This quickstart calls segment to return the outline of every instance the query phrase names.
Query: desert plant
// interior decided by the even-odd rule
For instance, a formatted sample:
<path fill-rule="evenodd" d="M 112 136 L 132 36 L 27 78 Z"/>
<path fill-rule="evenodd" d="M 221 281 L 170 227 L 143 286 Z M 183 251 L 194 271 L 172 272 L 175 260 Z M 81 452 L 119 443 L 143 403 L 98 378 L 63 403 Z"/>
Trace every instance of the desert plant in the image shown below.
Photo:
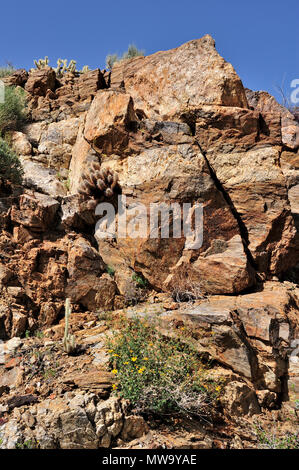
<path fill-rule="evenodd" d="M 12 74 L 15 70 L 13 66 L 11 65 L 6 65 L 8 66 L 0 67 L 0 79 L 8 76 Z"/>
<path fill-rule="evenodd" d="M 48 55 L 47 57 L 46 55 L 44 59 L 34 60 L 34 63 L 37 69 L 42 69 L 49 65 L 49 60 Z"/>
<path fill-rule="evenodd" d="M 106 67 L 108 70 L 112 70 L 113 66 L 115 63 L 120 61 L 130 59 L 139 56 L 144 56 L 144 52 L 143 50 L 139 50 L 134 44 L 130 44 L 127 51 L 123 53 L 124 54 L 120 57 L 116 54 L 110 54 L 106 56 Z"/>
<path fill-rule="evenodd" d="M 34 439 L 27 439 L 29 440 L 17 442 L 15 446 L 16 449 L 38 449 L 39 445 L 38 446 L 38 441 L 37 441 Z"/>
<path fill-rule="evenodd" d="M 208 416 L 211 404 L 215 402 L 221 389 L 219 384 L 209 379 L 207 369 L 193 346 L 176 338 L 165 338 L 158 330 L 155 324 L 136 318 L 129 320 L 122 319 L 117 327 L 112 330 L 112 335 L 107 341 L 112 371 L 116 378 L 113 388 L 119 395 L 130 401 L 139 412 L 163 414 L 174 413 L 202 416 Z"/>
<path fill-rule="evenodd" d="M 0 103 L 0 135 L 3 136 L 6 131 L 11 130 L 16 130 L 20 129 L 26 120 L 26 102 L 25 93 L 23 89 L 14 87 L 5 87 L 5 98 L 4 103 Z"/>
<path fill-rule="evenodd" d="M 91 71 L 88 65 L 84 65 L 86 66 L 83 66 L 82 70 L 79 72 L 83 74 Z"/>
<path fill-rule="evenodd" d="M 112 267 L 114 266 L 108 265 L 107 264 L 106 269 L 107 273 L 112 277 L 113 277 L 115 273 L 115 269 Z"/>
<path fill-rule="evenodd" d="M 76 348 L 75 338 L 74 335 L 69 334 L 69 318 L 71 314 L 71 309 L 70 300 L 68 297 L 65 302 L 65 329 L 63 341 L 63 345 L 64 349 L 67 354 L 71 354 L 75 352 Z"/>
<path fill-rule="evenodd" d="M 142 274 L 139 274 L 135 273 L 132 275 L 132 279 L 136 284 L 136 286 L 144 289 L 148 288 L 149 284 L 147 280 L 147 279 L 144 278 Z"/>
<path fill-rule="evenodd" d="M 104 197 L 111 198 L 119 189 L 118 178 L 118 174 L 114 171 L 109 168 L 101 168 L 101 164 L 100 161 L 93 161 L 88 163 L 81 177 L 80 181 L 80 185 L 78 191 L 84 199 L 90 199 L 90 202 L 94 201 L 96 206 L 96 200 L 100 197 Z"/>
<path fill-rule="evenodd" d="M 76 72 L 76 61 L 72 59 L 71 61 L 70 59 L 69 65 L 67 59 L 58 59 L 57 62 L 57 67 L 55 68 L 54 69 L 56 73 L 57 76 L 59 77 L 63 76 L 64 73 L 69 72 Z"/>
<path fill-rule="evenodd" d="M 144 56 L 144 50 L 141 50 L 137 48 L 134 44 L 130 44 L 128 47 L 128 50 L 123 54 L 122 59 L 123 60 L 130 59 L 139 56 Z"/>
<path fill-rule="evenodd" d="M 72 72 L 85 73 L 91 70 L 89 68 L 86 64 L 81 71 L 78 71 L 76 67 L 77 62 L 73 59 L 68 62 L 68 60 L 59 58 L 57 61 L 57 65 L 53 68 L 57 76 L 57 77 L 61 77 L 65 74 L 63 73 Z M 34 63 L 37 69 L 42 69 L 48 66 L 50 66 L 48 57 L 47 55 L 44 59 L 34 60 Z M 31 71 L 36 70 L 34 69 L 29 70 Z"/>
<path fill-rule="evenodd" d="M 4 139 L 0 138 L 0 183 L 4 184 L 8 181 L 15 184 L 20 184 L 22 180 L 23 170 L 20 162 L 18 157 L 14 151 L 10 148 L 8 144 Z"/>
<path fill-rule="evenodd" d="M 264 449 L 299 449 L 299 433 L 297 432 L 292 433 L 288 432 L 283 435 L 278 435 L 278 431 L 276 423 L 274 423 L 270 430 L 266 430 L 259 424 L 255 424 L 255 433 L 257 437 L 259 448 Z"/>
<path fill-rule="evenodd" d="M 117 54 L 108 54 L 106 57 L 106 67 L 108 70 L 112 70 L 114 64 L 120 60 Z"/>

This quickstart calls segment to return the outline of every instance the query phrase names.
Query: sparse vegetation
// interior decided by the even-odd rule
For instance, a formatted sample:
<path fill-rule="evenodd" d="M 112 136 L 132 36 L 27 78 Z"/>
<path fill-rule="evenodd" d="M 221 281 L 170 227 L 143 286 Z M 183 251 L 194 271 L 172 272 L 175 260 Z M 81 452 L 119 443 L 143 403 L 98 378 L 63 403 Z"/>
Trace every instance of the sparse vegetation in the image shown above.
<path fill-rule="evenodd" d="M 130 44 L 127 51 L 123 53 L 124 54 L 120 57 L 116 54 L 110 54 L 106 56 L 106 68 L 110 71 L 115 63 L 120 61 L 130 59 L 139 56 L 144 56 L 144 50 L 141 50 L 137 48 L 134 44 Z"/>
<path fill-rule="evenodd" d="M 114 266 L 108 265 L 107 264 L 106 269 L 107 273 L 112 277 L 113 277 L 115 273 L 115 269 L 112 267 Z"/>
<path fill-rule="evenodd" d="M 115 383 L 112 388 L 121 396 L 130 400 L 136 410 L 140 412 L 162 414 L 175 413 L 200 416 L 209 416 L 210 407 L 216 400 L 221 390 L 221 386 L 208 378 L 208 367 L 203 364 L 198 354 L 191 344 L 171 338 L 165 338 L 158 330 L 154 324 L 147 321 L 136 318 L 131 320 L 121 319 L 119 324 L 113 330 L 113 336 L 107 340 L 108 344 L 112 372 L 115 376 Z"/>
<path fill-rule="evenodd" d="M 37 449 L 38 447 L 38 441 L 37 441 L 34 439 L 28 439 L 28 440 L 21 442 L 16 443 L 15 449 Z"/>
<path fill-rule="evenodd" d="M 68 60 L 59 58 L 57 61 L 57 66 L 52 68 L 55 70 L 57 77 L 62 77 L 65 73 L 69 72 L 86 73 L 90 70 L 88 65 L 83 66 L 82 70 L 78 71 L 76 67 L 77 66 L 77 62 L 73 59 L 68 62 Z M 46 55 L 44 59 L 34 60 L 34 62 L 36 69 L 42 69 L 46 67 L 50 66 L 49 59 Z M 33 70 L 35 69 L 30 69 Z"/>
<path fill-rule="evenodd" d="M 144 289 L 148 288 L 149 284 L 147 280 L 140 274 L 135 273 L 132 275 L 132 279 L 136 284 L 136 286 Z"/>
<path fill-rule="evenodd" d="M 23 172 L 21 164 L 18 157 L 15 152 L 11 149 L 6 141 L 0 137 L 0 187 L 8 181 L 15 184 L 20 184 L 22 180 L 22 176 Z"/>
<path fill-rule="evenodd" d="M 4 78 L 12 74 L 15 70 L 13 66 L 11 65 L 6 65 L 8 66 L 0 67 L 0 79 L 3 78 Z"/>
<path fill-rule="evenodd" d="M 26 121 L 26 104 L 25 93 L 23 89 L 14 87 L 5 87 L 5 99 L 4 103 L 0 103 L 0 135 L 3 136 L 7 130 L 19 130 Z"/>
<path fill-rule="evenodd" d="M 271 431 L 266 430 L 259 425 L 255 425 L 256 434 L 259 444 L 259 448 L 264 449 L 299 449 L 299 432 L 292 433 L 288 432 L 282 436 L 277 434 L 277 427 L 275 424 L 271 429 Z"/>

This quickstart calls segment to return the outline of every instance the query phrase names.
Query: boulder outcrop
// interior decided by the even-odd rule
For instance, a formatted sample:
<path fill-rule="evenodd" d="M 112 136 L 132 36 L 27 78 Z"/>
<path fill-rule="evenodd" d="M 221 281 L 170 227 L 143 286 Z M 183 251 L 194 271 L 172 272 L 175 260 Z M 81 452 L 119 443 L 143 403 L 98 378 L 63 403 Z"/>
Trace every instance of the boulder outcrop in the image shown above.
<path fill-rule="evenodd" d="M 103 334 L 110 327 L 100 315 L 156 318 L 163 335 L 173 337 L 186 327 L 191 330 L 191 342 L 205 360 L 214 362 L 211 375 L 223 379 L 222 420 L 250 418 L 268 411 L 280 411 L 283 403 L 299 396 L 297 341 L 298 337 L 299 213 L 299 125 L 296 118 L 267 93 L 245 89 L 234 68 L 218 54 L 213 39 L 208 35 L 171 50 L 117 62 L 111 72 L 98 70 L 57 76 L 51 67 L 28 72 L 21 69 L 5 79 L 5 84 L 23 87 L 27 95 L 29 121 L 20 132 L 10 132 L 11 145 L 19 155 L 24 171 L 23 184 L 17 187 L 7 184 L 0 198 L 0 394 L 0 440 L 6 449 L 38 440 L 43 448 L 93 448 L 127 445 L 132 440 L 164 442 L 171 446 L 171 438 L 155 434 L 141 417 L 131 412 L 124 401 L 110 395 L 113 378 L 105 368 L 108 362 Z M 59 377 L 40 385 L 39 374 L 46 374 L 53 357 L 59 362 L 61 351 L 55 342 L 63 337 L 65 298 L 70 298 L 73 310 L 70 327 L 81 347 L 78 357 L 63 356 L 65 363 L 59 366 Z M 195 439 L 189 436 L 188 445 L 202 447 L 241 446 L 242 442 L 234 430 L 220 442 L 204 433 Z M 44 339 L 28 337 L 38 330 L 44 330 Z M 32 351 L 37 346 L 44 359 L 32 358 Z M 111 209 L 114 217 L 110 220 L 102 216 Z M 177 435 L 173 445 L 186 445 Z M 247 432 L 246 446 L 253 442 Z"/>

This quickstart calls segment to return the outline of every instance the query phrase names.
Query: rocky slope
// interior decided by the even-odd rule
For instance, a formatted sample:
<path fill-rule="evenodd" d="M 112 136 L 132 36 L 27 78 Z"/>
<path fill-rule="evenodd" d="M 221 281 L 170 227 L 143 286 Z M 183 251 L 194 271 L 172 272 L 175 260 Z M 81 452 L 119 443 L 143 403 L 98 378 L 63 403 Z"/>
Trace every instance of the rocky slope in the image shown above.
<path fill-rule="evenodd" d="M 21 132 L 11 132 L 10 139 L 24 167 L 24 186 L 2 194 L 0 200 L 0 334 L 3 361 L 0 365 L 1 425 L 2 447 L 12 447 L 27 440 L 39 441 L 41 447 L 103 447 L 121 445 L 135 438 L 142 439 L 130 445 L 186 447 L 226 447 L 257 446 L 247 421 L 257 414 L 267 421 L 269 413 L 296 421 L 293 407 L 299 397 L 299 374 L 296 347 L 298 337 L 298 280 L 299 246 L 298 240 L 299 126 L 293 116 L 267 93 L 247 91 L 232 66 L 220 57 L 210 35 L 172 50 L 120 62 L 109 72 L 97 70 L 80 75 L 66 74 L 59 79 L 49 67 L 29 73 L 22 70 L 7 78 L 7 84 L 23 87 L 27 93 L 30 121 Z M 98 319 L 97 312 L 114 311 L 116 315 L 128 305 L 141 300 L 158 307 L 166 335 L 175 333 L 178 322 L 198 331 L 195 347 L 217 361 L 213 373 L 225 377 L 222 422 L 207 429 L 197 422 L 180 423 L 180 429 L 151 428 L 124 403 L 109 397 L 111 386 L 102 334 L 108 325 Z M 199 202 L 203 204 L 203 245 L 197 250 L 186 249 L 185 238 L 100 238 L 95 235 L 95 204 L 107 200 L 114 202 L 118 192 L 126 196 L 127 206 L 137 201 L 148 207 L 153 202 L 170 203 Z M 63 333 L 64 300 L 68 296 L 73 303 L 72 327 L 77 339 L 86 346 L 84 353 L 74 359 L 63 355 L 60 343 Z M 102 173 L 109 170 L 119 179 L 111 186 L 112 196 L 99 186 L 92 188 L 88 182 L 98 167 Z M 136 287 L 135 272 L 149 282 L 146 290 Z M 41 339 L 24 338 L 25 332 L 45 331 Z M 45 379 L 44 374 L 58 360 L 58 373 Z M 39 351 L 42 358 L 35 366 L 34 350 Z M 136 312 L 141 315 L 145 308 L 144 302 Z M 235 440 L 236 428 L 241 438 Z"/>

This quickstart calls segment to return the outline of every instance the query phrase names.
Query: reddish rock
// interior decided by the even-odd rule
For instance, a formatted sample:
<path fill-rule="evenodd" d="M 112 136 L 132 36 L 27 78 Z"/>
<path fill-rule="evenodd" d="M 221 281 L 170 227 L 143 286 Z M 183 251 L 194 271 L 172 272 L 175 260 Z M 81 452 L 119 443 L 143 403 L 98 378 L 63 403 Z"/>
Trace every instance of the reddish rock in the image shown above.
<path fill-rule="evenodd" d="M 12 221 L 36 231 L 44 231 L 48 229 L 54 221 L 59 207 L 58 201 L 48 196 L 36 192 L 29 194 L 24 194 L 20 197 L 19 208 L 13 206 L 11 215 Z"/>
<path fill-rule="evenodd" d="M 128 145 L 130 128 L 137 120 L 134 110 L 132 97 L 122 92 L 110 90 L 106 90 L 98 92 L 87 114 L 85 125 L 84 134 L 85 139 L 91 144 L 94 149 L 106 154 L 119 153 L 123 151 Z"/>
<path fill-rule="evenodd" d="M 241 81 L 232 66 L 228 63 L 216 52 L 214 39 L 207 35 L 200 39 L 191 41 L 175 49 L 164 51 L 145 57 L 137 57 L 133 59 L 119 62 L 114 65 L 111 76 L 111 87 L 121 86 L 133 97 L 135 109 L 144 113 L 149 118 L 168 120 L 176 120 L 186 111 L 198 110 L 204 105 L 234 106 L 244 108 L 248 108 L 245 92 Z"/>
<path fill-rule="evenodd" d="M 246 89 L 246 94 L 249 105 L 259 112 L 260 112 L 262 117 L 264 117 L 266 121 L 268 116 L 271 118 L 278 115 L 281 119 L 281 129 L 282 143 L 287 147 L 291 149 L 297 149 L 299 146 L 299 125 L 294 115 L 287 109 L 278 103 L 273 96 L 264 91 L 256 91 L 256 92 Z"/>
<path fill-rule="evenodd" d="M 56 80 L 56 76 L 55 72 L 52 68 L 48 67 L 44 67 L 43 69 L 38 69 L 31 72 L 25 86 L 25 90 L 31 95 L 36 96 L 46 96 L 48 90 L 53 91 L 55 90 Z"/>
<path fill-rule="evenodd" d="M 7 86 L 19 86 L 24 87 L 25 84 L 28 79 L 28 72 L 24 69 L 19 69 L 15 71 L 10 75 L 6 77 L 2 78 L 2 80 L 5 84 Z"/>
<path fill-rule="evenodd" d="M 96 94 L 98 90 L 106 88 L 106 83 L 104 79 L 103 75 L 99 68 L 82 74 L 78 77 L 77 83 L 80 100 L 85 100 L 89 98 L 93 98 Z"/>

